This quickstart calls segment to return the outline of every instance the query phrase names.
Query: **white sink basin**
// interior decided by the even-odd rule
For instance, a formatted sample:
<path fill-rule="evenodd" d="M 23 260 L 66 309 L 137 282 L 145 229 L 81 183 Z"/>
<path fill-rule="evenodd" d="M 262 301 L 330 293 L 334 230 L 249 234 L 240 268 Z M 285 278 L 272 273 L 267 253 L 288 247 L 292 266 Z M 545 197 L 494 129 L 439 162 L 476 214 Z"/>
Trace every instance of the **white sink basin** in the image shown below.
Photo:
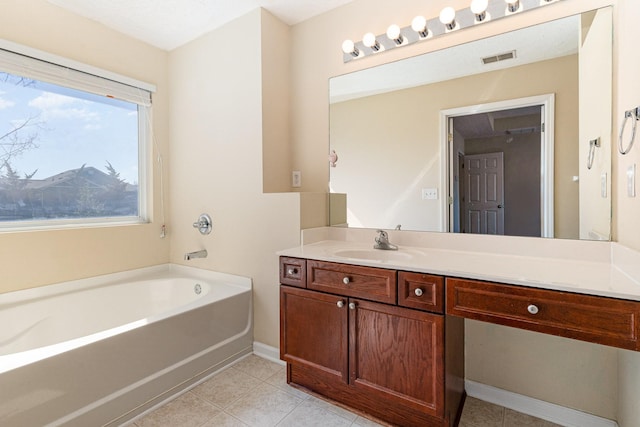
<path fill-rule="evenodd" d="M 352 250 L 345 249 L 334 252 L 335 256 L 343 258 L 363 260 L 374 261 L 408 261 L 412 259 L 413 255 L 407 252 L 401 250 L 395 251 L 370 249 Z"/>

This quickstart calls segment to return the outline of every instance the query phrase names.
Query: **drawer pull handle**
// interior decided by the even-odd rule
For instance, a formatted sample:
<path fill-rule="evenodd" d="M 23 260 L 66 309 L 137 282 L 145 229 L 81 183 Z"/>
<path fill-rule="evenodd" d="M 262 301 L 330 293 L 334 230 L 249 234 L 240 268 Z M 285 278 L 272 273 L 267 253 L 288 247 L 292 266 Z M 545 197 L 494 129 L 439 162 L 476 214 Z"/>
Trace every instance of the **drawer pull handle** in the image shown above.
<path fill-rule="evenodd" d="M 536 305 L 530 304 L 527 308 L 527 309 L 529 313 L 534 315 L 538 313 L 539 311 L 538 307 Z"/>
<path fill-rule="evenodd" d="M 342 280 L 345 285 L 347 285 L 351 282 L 350 281 L 349 277 L 344 277 L 343 280 Z"/>
<path fill-rule="evenodd" d="M 352 302 L 353 303 L 349 303 L 349 309 L 354 310 L 355 310 L 356 306 L 356 304 Z"/>
<path fill-rule="evenodd" d="M 337 307 L 339 308 L 343 308 L 344 306 L 344 302 L 341 300 L 337 302 Z"/>
<path fill-rule="evenodd" d="M 288 269 L 288 275 L 292 275 L 297 274 L 298 270 L 293 268 L 289 268 L 291 269 Z"/>
<path fill-rule="evenodd" d="M 416 288 L 414 292 L 417 297 L 421 297 L 423 294 L 424 293 L 422 289 L 420 288 Z"/>

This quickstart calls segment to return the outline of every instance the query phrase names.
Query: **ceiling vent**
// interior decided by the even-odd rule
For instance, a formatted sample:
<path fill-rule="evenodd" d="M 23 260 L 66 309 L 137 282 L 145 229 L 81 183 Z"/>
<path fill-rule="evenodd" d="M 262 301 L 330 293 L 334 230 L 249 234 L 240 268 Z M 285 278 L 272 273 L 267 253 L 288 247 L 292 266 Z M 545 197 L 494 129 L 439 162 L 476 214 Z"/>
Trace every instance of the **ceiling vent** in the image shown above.
<path fill-rule="evenodd" d="M 486 57 L 482 58 L 482 61 L 484 65 L 485 65 L 502 61 L 507 60 L 514 59 L 516 56 L 516 51 L 514 50 L 512 51 L 496 55 Z"/>
<path fill-rule="evenodd" d="M 532 126 L 534 127 L 529 127 L 519 128 L 509 129 L 505 132 L 507 135 L 518 134 L 527 134 L 529 133 L 540 132 L 541 128 L 540 126 Z"/>

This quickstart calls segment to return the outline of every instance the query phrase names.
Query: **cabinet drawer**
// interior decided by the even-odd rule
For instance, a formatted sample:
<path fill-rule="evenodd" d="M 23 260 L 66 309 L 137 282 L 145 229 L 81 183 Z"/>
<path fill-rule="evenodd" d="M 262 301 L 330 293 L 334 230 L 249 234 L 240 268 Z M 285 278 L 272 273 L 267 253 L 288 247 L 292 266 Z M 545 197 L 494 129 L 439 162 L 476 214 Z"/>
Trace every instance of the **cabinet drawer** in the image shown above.
<path fill-rule="evenodd" d="M 285 257 L 280 257 L 280 283 L 303 288 L 307 286 L 305 284 L 306 276 L 306 260 L 304 259 Z"/>
<path fill-rule="evenodd" d="M 349 265 L 336 263 L 307 260 L 307 288 L 316 290 L 375 301 L 395 304 L 397 298 L 396 271 L 384 269 Z"/>
<path fill-rule="evenodd" d="M 627 349 L 640 350 L 638 338 L 640 331 L 640 303 L 631 301 L 563 292 L 477 281 L 446 278 L 446 310 L 447 314 L 525 329 Z"/>
<path fill-rule="evenodd" d="M 444 313 L 444 277 L 418 273 L 398 272 L 398 305 L 438 313 Z"/>

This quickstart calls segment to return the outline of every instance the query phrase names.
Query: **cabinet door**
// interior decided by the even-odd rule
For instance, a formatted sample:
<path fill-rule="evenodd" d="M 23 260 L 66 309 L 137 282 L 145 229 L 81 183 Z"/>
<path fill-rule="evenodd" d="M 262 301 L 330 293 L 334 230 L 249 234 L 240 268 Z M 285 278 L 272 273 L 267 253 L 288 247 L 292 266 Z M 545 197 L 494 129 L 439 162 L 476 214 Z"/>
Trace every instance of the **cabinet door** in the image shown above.
<path fill-rule="evenodd" d="M 338 378 L 346 383 L 348 379 L 348 355 L 347 300 L 342 297 L 306 290 L 281 286 L 280 297 L 281 308 L 280 321 L 280 355 L 282 360 L 293 364 L 304 365 Z"/>
<path fill-rule="evenodd" d="M 350 344 L 349 360 L 351 385 L 374 398 L 381 399 L 418 410 L 429 415 L 441 417 L 444 411 L 444 316 L 433 314 L 361 300 L 350 299 L 349 322 Z"/>

